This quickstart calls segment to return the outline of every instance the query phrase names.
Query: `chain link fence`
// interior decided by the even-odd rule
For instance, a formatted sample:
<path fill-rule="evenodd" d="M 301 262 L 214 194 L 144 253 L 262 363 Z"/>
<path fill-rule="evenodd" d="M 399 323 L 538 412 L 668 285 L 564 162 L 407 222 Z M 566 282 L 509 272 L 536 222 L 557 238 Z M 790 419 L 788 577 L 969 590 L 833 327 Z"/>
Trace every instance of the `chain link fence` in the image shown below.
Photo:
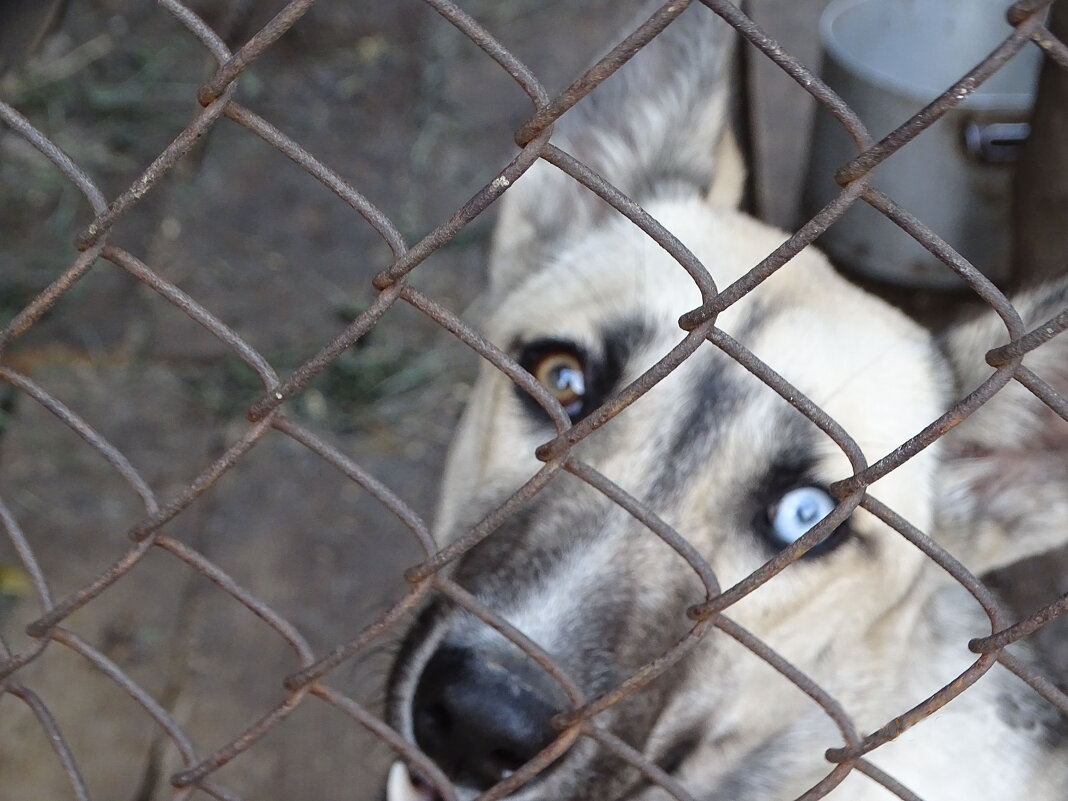
<path fill-rule="evenodd" d="M 48 113 L 93 101 L 105 108 L 99 136 L 120 136 L 129 105 L 84 81 L 90 65 L 116 41 L 137 43 L 140 31 L 116 22 L 50 63 L 53 75 L 4 87 L 0 99 L 9 180 L 24 188 L 9 217 L 25 227 L 47 212 L 42 264 L 8 266 L 0 375 L 9 389 L 4 406 L 4 486 L 0 514 L 7 542 L 0 554 L 0 728 L 4 785 L 52 797 L 57 775 L 69 797 L 374 797 L 387 760 L 397 754 L 425 772 L 445 799 L 455 797 L 436 768 L 381 720 L 378 700 L 383 648 L 430 593 L 442 593 L 537 654 L 536 648 L 441 572 L 565 470 L 594 486 L 679 549 L 685 546 L 627 495 L 569 456 L 570 448 L 636 400 L 691 352 L 681 348 L 597 411 L 538 449 L 546 468 L 469 534 L 439 553 L 430 535 L 426 498 L 463 390 L 454 376 L 468 348 L 534 393 L 534 384 L 509 357 L 480 337 L 462 310 L 479 288 L 471 278 L 487 230 L 480 217 L 533 162 L 543 158 L 584 184 L 640 226 L 698 278 L 705 273 L 640 209 L 549 141 L 552 124 L 689 5 L 669 3 L 558 96 L 503 43 L 509 23 L 535 12 L 523 4 L 501 4 L 478 19 L 447 0 L 414 1 L 399 11 L 355 7 L 338 14 L 371 18 L 346 56 L 347 83 L 326 85 L 314 74 L 315 46 L 296 76 L 294 55 L 256 71 L 291 44 L 314 0 L 295 0 L 260 25 L 251 3 L 199 7 L 162 0 L 147 12 L 177 50 L 139 53 L 134 72 L 161 71 L 157 89 L 175 135 L 136 127 L 106 185 L 94 177 L 93 129 L 79 118 Z M 1002 294 L 922 223 L 868 183 L 870 171 L 946 113 L 1022 49 L 1036 46 L 1068 70 L 1068 49 L 1044 25 L 1049 0 L 1022 0 L 1011 7 L 1005 41 L 969 74 L 879 143 L 811 68 L 794 58 L 726 0 L 704 0 L 748 41 L 748 58 L 768 58 L 835 116 L 866 149 L 836 174 L 842 192 L 726 293 L 703 285 L 706 302 L 682 320 L 690 342 L 712 341 L 785 396 L 791 389 L 713 326 L 717 314 L 789 261 L 860 200 L 880 210 L 958 273 L 979 297 L 1009 320 L 1014 313 Z M 809 797 L 822 797 L 849 771 L 860 770 L 902 799 L 915 797 L 865 760 L 903 720 L 861 738 L 818 686 L 718 613 L 784 564 L 697 607 L 692 635 L 611 693 L 571 712 L 555 748 L 482 797 L 499 799 L 548 764 L 579 736 L 593 737 L 678 800 L 692 796 L 623 742 L 590 724 L 599 711 L 648 685 L 715 626 L 734 637 L 814 698 L 840 726 L 846 745 L 828 754 L 836 764 Z M 496 73 L 491 87 L 458 87 L 471 103 L 526 95 L 529 118 L 514 132 L 519 154 L 491 165 L 474 149 L 451 164 L 436 157 L 434 137 L 465 109 L 421 109 L 377 90 L 375 79 L 391 73 L 395 90 L 434 98 L 451 76 L 411 66 L 472 44 L 465 57 Z M 992 355 L 997 378 L 889 455 L 859 472 L 838 489 L 916 542 L 920 535 L 864 494 L 865 487 L 924 448 L 1015 378 L 1068 421 L 1066 400 L 1019 364 L 1022 356 L 1068 326 L 1068 309 L 1041 331 L 1012 330 L 1013 343 Z M 949 701 L 998 660 L 1068 715 L 1063 689 L 1004 650 L 1066 612 L 1068 596 L 1049 601 L 1012 626 L 986 587 L 936 548 L 928 554 L 987 605 L 993 634 L 972 644 L 981 657 L 964 677 L 902 715 L 911 724 Z M 296 93 L 321 91 L 329 107 L 353 98 L 355 136 L 309 119 L 284 118 L 303 137 L 336 154 L 350 147 L 355 163 L 328 165 L 269 119 Z M 410 175 L 383 175 L 375 148 L 389 142 L 397 105 L 416 118 Z M 433 33 L 427 50 L 398 54 L 374 26 L 394 13 L 415 15 Z M 391 197 L 427 193 L 440 224 L 430 226 L 403 204 L 390 214 L 373 200 L 385 181 L 401 184 Z M 465 201 L 441 197 L 433 181 L 444 173 L 473 190 Z M 271 197 L 249 195 L 241 180 L 262 173 L 277 177 Z M 827 432 L 836 427 L 823 411 L 799 401 L 798 409 Z M 72 106 L 49 102 L 49 91 L 78 84 Z M 289 203 L 287 192 L 315 184 L 312 203 Z M 499 124 L 471 135 L 498 138 L 490 152 L 507 152 Z M 182 273 L 182 251 L 208 265 L 201 274 Z M 433 259 L 449 259 L 464 278 L 445 280 Z M 171 201 L 192 195 L 183 220 Z M 335 272 L 306 265 L 335 257 Z M 589 32 L 597 48 L 612 28 Z M 203 53 L 212 60 L 211 76 L 202 81 Z M 174 401 L 195 395 L 198 413 Z M 539 656 L 564 687 L 568 678 Z M 286 346 L 324 343 L 296 354 Z M 588 55 L 560 67 L 575 72 Z"/>

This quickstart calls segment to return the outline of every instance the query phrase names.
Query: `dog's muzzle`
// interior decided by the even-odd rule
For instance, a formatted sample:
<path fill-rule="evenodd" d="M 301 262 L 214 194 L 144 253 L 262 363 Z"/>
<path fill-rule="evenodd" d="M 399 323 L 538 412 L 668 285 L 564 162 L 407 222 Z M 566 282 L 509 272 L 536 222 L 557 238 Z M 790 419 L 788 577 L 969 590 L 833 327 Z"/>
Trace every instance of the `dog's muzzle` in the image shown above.
<path fill-rule="evenodd" d="M 567 707 L 566 698 L 556 682 L 541 668 L 512 646 L 468 647 L 442 643 L 423 668 L 411 702 L 412 729 L 417 746 L 433 759 L 454 784 L 480 792 L 503 780 L 549 745 L 558 734 L 552 725 L 553 716 Z M 437 796 L 398 764 L 391 773 L 388 801 L 423 801 Z"/>

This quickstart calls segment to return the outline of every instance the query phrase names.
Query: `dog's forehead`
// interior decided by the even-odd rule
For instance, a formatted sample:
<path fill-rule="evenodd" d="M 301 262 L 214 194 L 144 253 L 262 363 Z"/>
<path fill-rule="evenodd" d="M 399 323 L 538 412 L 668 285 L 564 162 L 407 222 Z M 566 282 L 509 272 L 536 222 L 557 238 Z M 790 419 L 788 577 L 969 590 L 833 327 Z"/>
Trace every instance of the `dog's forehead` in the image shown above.
<path fill-rule="evenodd" d="M 549 335 L 569 338 L 589 344 L 598 343 L 605 328 L 621 320 L 644 320 L 656 324 L 650 327 L 679 339 L 683 334 L 676 323 L 679 316 L 700 304 L 701 297 L 696 285 L 677 262 L 651 239 L 627 220 L 619 218 L 571 243 L 563 243 L 536 272 L 527 276 L 497 301 L 487 326 L 491 336 L 501 342 L 532 339 Z"/>
<path fill-rule="evenodd" d="M 894 308 L 858 289 L 837 274 L 820 254 L 809 248 L 718 315 L 717 324 L 818 405 L 869 440 L 875 449 L 897 445 L 936 415 L 947 385 L 929 334 Z M 642 327 L 645 336 L 629 350 L 628 376 L 633 378 L 685 337 L 678 318 L 703 302 L 695 282 L 671 255 L 627 219 L 619 217 L 559 248 L 557 255 L 499 299 L 487 328 L 492 338 L 504 347 L 541 338 L 569 339 L 598 352 L 614 332 Z M 785 235 L 745 216 L 724 210 L 709 213 L 706 207 L 684 199 L 650 205 L 650 211 L 703 263 L 721 292 L 779 247 Z M 693 375 L 685 382 L 705 396 L 716 392 L 716 382 L 736 382 L 737 371 L 721 369 L 725 354 L 715 358 L 693 359 L 683 364 L 679 372 Z"/>

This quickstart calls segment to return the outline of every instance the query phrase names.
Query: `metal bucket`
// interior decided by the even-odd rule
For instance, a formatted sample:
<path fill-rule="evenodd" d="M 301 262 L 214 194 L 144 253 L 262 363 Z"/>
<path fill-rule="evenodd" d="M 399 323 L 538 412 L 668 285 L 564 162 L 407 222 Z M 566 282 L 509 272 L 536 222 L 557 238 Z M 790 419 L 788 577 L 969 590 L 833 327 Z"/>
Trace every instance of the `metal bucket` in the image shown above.
<path fill-rule="evenodd" d="M 1010 189 L 1015 155 L 1025 136 L 1040 59 L 1038 48 L 1026 48 L 964 101 L 876 169 L 875 185 L 929 226 L 994 282 L 1003 282 L 1010 277 Z M 964 75 L 1012 32 L 1004 16 L 1010 0 L 831 0 L 821 19 L 821 38 L 824 51 L 823 79 L 855 110 L 877 140 L 893 130 Z M 931 288 L 954 288 L 963 285 L 954 273 L 890 221 L 861 200 L 821 238 L 820 245 L 847 269 L 894 284 Z M 857 154 L 856 146 L 838 122 L 822 108 L 816 118 L 804 203 L 807 213 L 813 213 L 835 197 L 840 189 L 833 181 L 834 171 Z"/>

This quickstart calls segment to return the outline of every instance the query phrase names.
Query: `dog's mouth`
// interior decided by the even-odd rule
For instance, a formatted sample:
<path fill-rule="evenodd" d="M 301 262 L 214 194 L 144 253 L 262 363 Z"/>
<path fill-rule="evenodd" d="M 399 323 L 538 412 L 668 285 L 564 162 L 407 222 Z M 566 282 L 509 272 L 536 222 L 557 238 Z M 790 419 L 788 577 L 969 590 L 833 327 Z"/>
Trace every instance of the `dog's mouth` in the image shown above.
<path fill-rule="evenodd" d="M 393 763 L 389 771 L 384 795 L 379 795 L 379 801 L 444 801 L 442 794 L 429 782 L 422 778 L 417 771 L 411 769 L 403 762 L 398 760 Z M 470 801 L 480 795 L 479 791 L 462 786 L 454 786 L 454 791 L 459 801 Z"/>
<path fill-rule="evenodd" d="M 403 762 L 397 761 L 391 766 L 387 780 L 385 801 L 442 801 L 440 794 L 429 784 L 421 779 L 417 774 L 413 774 Z"/>
<path fill-rule="evenodd" d="M 444 801 L 441 793 L 436 790 L 432 784 L 421 777 L 417 771 L 412 770 L 403 762 L 398 760 L 392 764 L 388 774 L 384 796 L 379 796 L 380 801 Z M 467 801 L 476 797 L 480 792 L 462 787 L 455 787 L 456 797 L 462 801 Z"/>

